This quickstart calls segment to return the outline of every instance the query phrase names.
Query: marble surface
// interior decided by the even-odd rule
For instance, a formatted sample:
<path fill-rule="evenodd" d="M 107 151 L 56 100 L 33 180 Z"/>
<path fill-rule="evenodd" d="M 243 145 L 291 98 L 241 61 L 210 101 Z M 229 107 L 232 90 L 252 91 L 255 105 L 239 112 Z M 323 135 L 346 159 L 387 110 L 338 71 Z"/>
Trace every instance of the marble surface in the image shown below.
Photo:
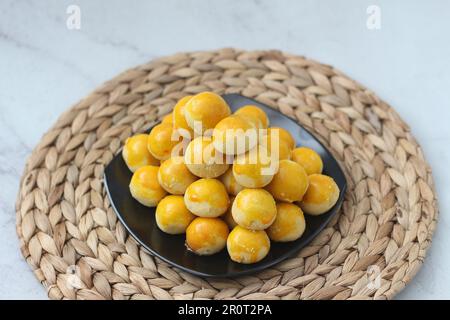
<path fill-rule="evenodd" d="M 445 230 L 449 230 L 450 188 L 445 181 L 450 181 L 448 166 L 450 159 L 450 127 L 447 122 L 450 115 L 450 43 L 444 39 L 444 32 L 450 30 L 450 3 L 446 1 L 326 1 L 267 0 L 239 1 L 216 0 L 212 1 L 187 0 L 141 1 L 74 1 L 58 0 L 36 1 L 2 0 L 0 4 L 0 176 L 2 188 L 0 195 L 0 298 L 46 299 L 46 294 L 20 255 L 15 229 L 14 205 L 20 176 L 27 156 L 45 132 L 65 109 L 89 93 L 92 89 L 125 69 L 156 57 L 182 51 L 210 49 L 233 46 L 248 49 L 275 48 L 310 57 L 335 66 L 371 89 L 393 106 L 410 125 L 434 170 L 437 190 L 440 197 L 440 219 L 433 243 L 423 267 L 417 276 L 398 297 L 398 299 L 450 299 L 450 237 Z M 77 4 L 81 10 L 81 29 L 69 30 L 66 25 L 67 6 Z M 367 26 L 367 6 L 377 4 L 381 11 L 381 29 L 370 30 Z"/>

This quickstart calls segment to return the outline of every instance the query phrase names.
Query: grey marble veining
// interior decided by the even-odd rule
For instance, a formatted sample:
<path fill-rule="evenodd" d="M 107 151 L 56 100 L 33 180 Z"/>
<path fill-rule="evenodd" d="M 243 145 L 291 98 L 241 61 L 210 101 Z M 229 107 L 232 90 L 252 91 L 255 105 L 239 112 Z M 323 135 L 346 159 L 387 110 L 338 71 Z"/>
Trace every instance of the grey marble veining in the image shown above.
<path fill-rule="evenodd" d="M 2 186 L 0 197 L 0 274 L 2 279 L 0 298 L 46 299 L 46 294 L 20 255 L 16 233 L 14 205 L 20 177 L 26 158 L 41 137 L 63 111 L 86 95 L 94 88 L 123 70 L 160 56 L 182 51 L 213 49 L 232 46 L 247 49 L 274 48 L 310 57 L 335 66 L 372 90 L 394 107 L 410 126 L 421 145 L 433 170 L 440 201 L 440 219 L 433 243 L 423 267 L 417 276 L 397 298 L 414 299 L 450 298 L 450 250 L 449 221 L 450 200 L 446 195 L 450 192 L 448 164 L 450 160 L 450 128 L 448 121 L 450 114 L 449 86 L 450 82 L 450 43 L 443 40 L 443 33 L 450 29 L 450 21 L 446 16 L 450 9 L 450 4 L 445 1 L 412 2 L 408 1 L 375 1 L 381 10 L 381 30 L 368 30 L 366 8 L 373 2 L 356 0 L 343 2 L 279 0 L 227 1 L 166 0 L 162 1 L 77 1 L 57 0 L 37 1 L 3 0 L 0 4 L 0 179 Z M 66 26 L 66 8 L 75 3 L 81 8 L 81 30 L 69 30 Z"/>

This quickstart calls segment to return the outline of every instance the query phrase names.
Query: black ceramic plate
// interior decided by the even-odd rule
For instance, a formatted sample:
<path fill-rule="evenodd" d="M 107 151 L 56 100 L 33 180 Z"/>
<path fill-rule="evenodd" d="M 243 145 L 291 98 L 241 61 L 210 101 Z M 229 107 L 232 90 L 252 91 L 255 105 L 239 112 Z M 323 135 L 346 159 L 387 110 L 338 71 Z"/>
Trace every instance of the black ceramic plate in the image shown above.
<path fill-rule="evenodd" d="M 121 153 L 117 154 L 105 170 L 105 185 L 113 208 L 119 218 L 130 233 L 138 242 L 150 252 L 168 263 L 185 271 L 204 277 L 230 277 L 239 276 L 259 271 L 274 265 L 291 256 L 311 241 L 327 224 L 338 211 L 343 201 L 346 185 L 345 177 L 337 162 L 328 150 L 310 133 L 291 119 L 257 101 L 235 94 L 228 94 L 223 96 L 233 111 L 244 105 L 251 104 L 256 105 L 264 110 L 270 119 L 270 125 L 287 129 L 294 137 L 298 146 L 307 146 L 318 152 L 324 161 L 324 173 L 332 177 L 338 185 L 341 191 L 337 204 L 328 212 L 319 216 L 311 216 L 305 215 L 306 221 L 306 229 L 301 238 L 293 242 L 283 243 L 272 242 L 269 254 L 261 261 L 255 264 L 247 265 L 235 263 L 229 258 L 226 248 L 217 254 L 210 256 L 198 256 L 185 249 L 185 235 L 171 235 L 164 233 L 158 229 L 155 219 L 155 208 L 149 208 L 142 205 L 132 198 L 128 187 L 132 174 L 128 169 L 122 157 Z"/>

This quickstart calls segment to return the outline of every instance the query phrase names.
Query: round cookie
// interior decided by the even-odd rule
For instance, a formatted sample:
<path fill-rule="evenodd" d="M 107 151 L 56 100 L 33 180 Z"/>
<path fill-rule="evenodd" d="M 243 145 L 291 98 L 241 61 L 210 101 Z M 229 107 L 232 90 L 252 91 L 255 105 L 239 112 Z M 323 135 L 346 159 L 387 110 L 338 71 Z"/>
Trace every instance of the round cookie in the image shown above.
<path fill-rule="evenodd" d="M 339 197 L 340 190 L 335 181 L 330 177 L 325 175 L 319 174 L 313 174 L 309 176 L 309 186 L 307 191 L 300 203 L 300 205 L 304 212 L 311 215 L 319 215 L 324 213 L 331 209 L 336 203 Z"/>
<path fill-rule="evenodd" d="M 234 176 L 232 168 L 229 168 L 220 178 L 221 181 L 224 185 L 228 193 L 235 196 L 242 190 L 245 188 L 237 182 Z"/>
<path fill-rule="evenodd" d="M 158 181 L 163 188 L 168 192 L 172 194 L 179 195 L 183 195 L 185 192 L 188 186 L 198 179 L 198 178 L 190 172 L 184 163 L 184 157 L 178 156 L 166 160 L 162 162 L 159 168 L 158 175 Z"/>
<path fill-rule="evenodd" d="M 184 233 L 189 225 L 195 217 L 186 207 L 182 196 L 172 195 L 168 195 L 161 200 L 158 204 L 156 210 L 155 216 L 156 222 L 160 230 L 166 233 L 171 234 L 180 234 Z"/>
<path fill-rule="evenodd" d="M 134 172 L 141 167 L 148 165 L 159 165 L 159 160 L 153 157 L 150 153 L 147 148 L 148 134 L 138 134 L 137 135 L 130 137 L 126 140 L 125 144 L 122 150 L 122 155 L 125 162 L 131 172 Z"/>
<path fill-rule="evenodd" d="M 236 197 L 232 206 L 232 215 L 235 222 L 246 229 L 255 230 L 263 230 L 267 228 L 272 224 L 276 217 L 277 213 L 276 203 L 271 194 L 263 189 L 243 189 Z"/>
<path fill-rule="evenodd" d="M 274 176 L 271 182 L 265 188 L 270 192 L 276 200 L 288 202 L 301 201 L 308 187 L 308 177 L 304 168 L 296 162 L 289 160 L 281 160 L 279 163 L 279 170 Z"/>
<path fill-rule="evenodd" d="M 157 178 L 159 167 L 155 166 L 145 166 L 140 168 L 134 173 L 130 182 L 129 188 L 132 196 L 138 201 L 142 204 L 146 206 L 153 207 L 157 205 L 158 203 L 167 193 L 160 185 Z"/>
<path fill-rule="evenodd" d="M 185 111 L 186 103 L 193 97 L 189 95 L 188 95 L 179 100 L 175 106 L 174 105 L 173 114 L 173 125 L 176 130 L 184 130 L 193 140 L 193 132 L 192 128 L 190 128 L 186 120 L 185 115 Z"/>
<path fill-rule="evenodd" d="M 277 215 L 275 220 L 272 224 L 266 231 L 268 235 L 271 240 L 279 242 L 283 242 L 294 241 L 301 237 L 305 230 L 306 226 L 305 220 L 303 212 L 300 207 L 294 204 L 290 203 L 281 202 L 277 204 Z"/>
<path fill-rule="evenodd" d="M 173 125 L 169 123 L 159 123 L 161 124 L 154 126 L 149 135 L 148 140 L 147 146 L 149 151 L 156 159 L 161 160 L 165 160 L 171 157 L 172 150 L 180 141 L 179 139 L 175 139 L 175 135 L 173 135 Z"/>
<path fill-rule="evenodd" d="M 173 112 L 168 114 L 163 117 L 161 123 L 173 124 Z"/>
<path fill-rule="evenodd" d="M 291 157 L 292 148 L 290 146 L 291 142 L 285 139 L 280 135 L 282 131 L 278 131 L 277 129 L 269 128 L 266 134 L 262 136 L 260 140 L 260 144 L 266 148 L 271 155 L 280 160 L 289 160 Z"/>
<path fill-rule="evenodd" d="M 258 132 L 245 117 L 242 117 L 238 115 L 231 115 L 221 120 L 215 127 L 213 131 L 213 142 L 216 149 L 223 154 L 232 155 L 242 154 L 255 147 L 258 142 Z"/>
<path fill-rule="evenodd" d="M 321 158 L 318 153 L 311 149 L 306 147 L 300 147 L 294 149 L 291 154 L 291 159 L 304 167 L 305 170 L 308 175 L 315 174 L 321 174 L 323 169 L 323 163 Z"/>
<path fill-rule="evenodd" d="M 260 108 L 256 106 L 252 105 L 245 105 L 237 110 L 235 113 L 237 115 L 244 115 L 249 118 L 253 122 L 253 126 L 258 129 L 267 129 L 269 125 L 269 119 L 266 113 Z"/>
<path fill-rule="evenodd" d="M 270 241 L 265 231 L 255 231 L 246 229 L 240 226 L 236 226 L 230 233 L 227 240 L 227 249 L 231 259 L 236 262 L 246 264 L 252 264 L 260 261 L 266 257 L 270 249 Z"/>
<path fill-rule="evenodd" d="M 224 185 L 218 179 L 201 179 L 194 182 L 187 188 L 184 196 L 184 200 L 187 208 L 193 213 L 198 216 L 205 217 L 217 217 L 226 212 L 229 206 L 229 197 Z"/>
<path fill-rule="evenodd" d="M 221 96 L 212 92 L 202 92 L 192 97 L 186 104 L 184 111 L 186 121 L 190 128 L 194 130 L 197 134 L 201 134 L 210 129 L 214 129 L 218 122 L 231 114 L 229 106 Z"/>
<path fill-rule="evenodd" d="M 278 133 L 279 138 L 287 143 L 289 148 L 291 150 L 295 148 L 295 144 L 296 144 L 295 140 L 291 134 L 290 132 L 283 128 L 279 127 L 272 127 L 267 130 L 269 134 L 271 132 L 269 131 L 276 130 Z"/>
<path fill-rule="evenodd" d="M 196 176 L 204 178 L 216 178 L 226 172 L 229 167 L 226 157 L 215 149 L 210 137 L 197 137 L 189 143 L 186 149 L 185 156 L 185 163 L 188 169 Z"/>
<path fill-rule="evenodd" d="M 186 231 L 186 245 L 189 250 L 199 255 L 210 255 L 221 251 L 226 245 L 227 238 L 229 234 L 229 230 L 227 224 L 222 220 L 218 218 L 209 218 L 197 217 L 191 222 Z"/>
<path fill-rule="evenodd" d="M 267 185 L 272 181 L 273 177 L 277 170 L 277 159 L 271 159 L 271 156 L 263 146 L 259 145 L 259 146 L 242 155 L 239 155 L 234 162 L 232 168 L 234 177 L 237 183 L 247 188 L 261 188 Z"/>

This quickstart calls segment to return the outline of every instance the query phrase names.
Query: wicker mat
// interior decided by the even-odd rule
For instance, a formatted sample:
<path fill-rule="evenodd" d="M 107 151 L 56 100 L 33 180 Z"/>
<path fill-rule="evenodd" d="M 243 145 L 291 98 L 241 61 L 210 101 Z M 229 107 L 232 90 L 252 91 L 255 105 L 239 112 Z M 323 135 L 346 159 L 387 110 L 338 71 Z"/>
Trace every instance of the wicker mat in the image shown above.
<path fill-rule="evenodd" d="M 25 168 L 16 205 L 18 232 L 22 254 L 52 299 L 263 299 L 389 299 L 401 290 L 420 269 L 435 228 L 438 211 L 431 171 L 409 129 L 392 108 L 371 92 L 333 68 L 302 57 L 275 51 L 243 51 L 232 49 L 223 49 L 218 51 L 183 53 L 163 58 L 124 72 L 99 88 L 62 115 L 33 151 Z M 339 161 L 347 176 L 348 188 L 342 210 L 321 234 L 294 257 L 252 276 L 229 279 L 203 279 L 171 267 L 143 250 L 127 233 L 116 217 L 108 201 L 102 182 L 103 169 L 118 151 L 126 138 L 133 134 L 147 129 L 169 112 L 180 97 L 207 90 L 221 93 L 240 93 L 276 108 L 312 131 L 330 150 Z"/>

